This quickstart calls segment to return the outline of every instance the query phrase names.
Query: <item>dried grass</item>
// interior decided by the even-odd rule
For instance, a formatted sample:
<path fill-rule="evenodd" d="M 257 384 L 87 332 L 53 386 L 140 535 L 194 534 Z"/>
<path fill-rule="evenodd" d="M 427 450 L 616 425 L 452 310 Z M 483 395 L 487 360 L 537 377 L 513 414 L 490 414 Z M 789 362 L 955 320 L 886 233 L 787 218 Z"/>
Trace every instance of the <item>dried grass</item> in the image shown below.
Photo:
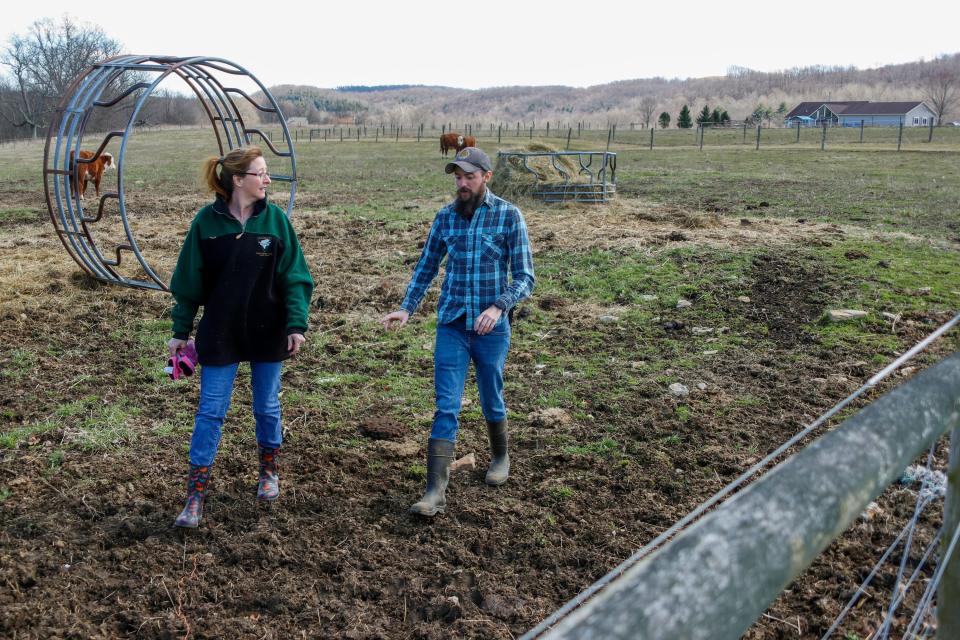
<path fill-rule="evenodd" d="M 568 156 L 556 156 L 556 167 L 551 157 L 532 157 L 526 159 L 526 167 L 522 157 L 499 155 L 490 187 L 496 194 L 509 199 L 528 197 L 537 187 L 547 185 L 561 185 L 567 183 L 589 183 L 589 176 L 580 174 L 578 164 Z M 532 142 L 519 148 L 503 150 L 503 153 L 517 152 L 522 153 L 555 153 L 561 151 L 546 143 Z"/>

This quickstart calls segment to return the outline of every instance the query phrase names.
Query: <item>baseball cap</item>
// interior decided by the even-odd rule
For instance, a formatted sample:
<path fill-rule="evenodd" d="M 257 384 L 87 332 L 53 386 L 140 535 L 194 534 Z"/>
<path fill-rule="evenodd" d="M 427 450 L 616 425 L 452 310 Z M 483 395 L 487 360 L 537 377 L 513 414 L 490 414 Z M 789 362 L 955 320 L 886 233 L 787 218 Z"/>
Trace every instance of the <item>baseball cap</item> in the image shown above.
<path fill-rule="evenodd" d="M 492 163 L 486 153 L 475 147 L 465 147 L 456 154 L 456 160 L 447 164 L 445 168 L 446 173 L 453 173 L 456 167 L 460 167 L 464 172 L 471 173 L 481 171 L 485 172 L 493 169 Z"/>

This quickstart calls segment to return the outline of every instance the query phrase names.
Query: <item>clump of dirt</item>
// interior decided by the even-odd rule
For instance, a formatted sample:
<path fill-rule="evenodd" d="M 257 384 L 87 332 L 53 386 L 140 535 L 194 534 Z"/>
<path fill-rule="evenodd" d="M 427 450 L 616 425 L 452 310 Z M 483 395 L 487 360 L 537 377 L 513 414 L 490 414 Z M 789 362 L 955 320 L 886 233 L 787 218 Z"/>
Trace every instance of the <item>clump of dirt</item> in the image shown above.
<path fill-rule="evenodd" d="M 404 436 L 406 431 L 403 426 L 395 419 L 389 416 L 381 415 L 368 418 L 360 425 L 359 429 L 360 433 L 366 437 L 377 440 L 397 440 Z"/>
<path fill-rule="evenodd" d="M 533 425 L 546 428 L 553 428 L 567 426 L 572 422 L 570 415 L 562 408 L 552 408 L 542 409 L 531 412 L 526 419 Z"/>

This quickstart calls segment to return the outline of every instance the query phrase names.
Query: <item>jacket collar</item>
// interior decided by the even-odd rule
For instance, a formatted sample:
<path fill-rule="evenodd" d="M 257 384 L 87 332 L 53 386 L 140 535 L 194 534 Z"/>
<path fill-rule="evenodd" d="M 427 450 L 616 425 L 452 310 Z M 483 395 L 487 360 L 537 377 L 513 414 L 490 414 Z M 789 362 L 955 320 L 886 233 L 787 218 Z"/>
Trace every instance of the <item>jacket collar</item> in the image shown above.
<path fill-rule="evenodd" d="M 227 202 L 219 195 L 217 195 L 213 204 L 213 210 L 217 213 L 229 217 L 233 217 L 229 210 Z M 266 197 L 255 202 L 253 206 L 253 210 L 251 217 L 259 216 L 266 208 L 267 204 L 267 199 Z"/>

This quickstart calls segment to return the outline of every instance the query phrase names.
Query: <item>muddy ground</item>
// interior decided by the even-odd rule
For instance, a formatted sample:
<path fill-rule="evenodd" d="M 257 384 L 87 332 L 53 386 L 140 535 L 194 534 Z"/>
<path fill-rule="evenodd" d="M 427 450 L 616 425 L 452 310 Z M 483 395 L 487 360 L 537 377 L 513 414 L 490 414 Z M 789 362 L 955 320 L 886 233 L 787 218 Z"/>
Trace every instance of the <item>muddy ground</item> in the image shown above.
<path fill-rule="evenodd" d="M 595 392 L 625 384 L 625 372 L 643 369 L 659 339 L 679 337 L 662 323 L 687 320 L 679 338 L 690 341 L 697 319 L 665 306 L 653 326 L 599 322 L 604 306 L 557 294 L 536 296 L 519 312 L 508 370 L 513 446 L 512 479 L 502 488 L 485 487 L 486 436 L 476 415 L 466 417 L 457 454 L 476 453 L 479 468 L 455 473 L 448 494 L 448 512 L 432 521 L 412 518 L 405 508 L 418 498 L 429 417 L 407 411 L 376 376 L 405 358 L 395 345 L 378 344 L 371 321 L 398 303 L 428 218 L 389 230 L 375 220 L 340 220 L 329 201 L 304 199 L 295 222 L 318 281 L 311 336 L 324 344 L 285 369 L 284 389 L 301 390 L 314 382 L 313 372 L 362 373 L 384 388 L 380 398 L 337 416 L 334 402 L 287 401 L 284 414 L 289 431 L 281 462 L 283 497 L 272 506 L 255 503 L 255 456 L 247 387 L 240 382 L 200 529 L 184 533 L 170 526 L 182 499 L 190 413 L 197 399 L 196 384 L 167 384 L 148 369 L 167 336 L 146 339 L 136 327 L 168 318 L 167 296 L 101 285 L 78 272 L 43 219 L 6 228 L 2 241 L 7 263 L 0 319 L 0 341 L 35 354 L 0 390 L 5 429 L 61 418 L 54 426 L 0 451 L 5 498 L 0 506 L 0 636 L 15 638 L 449 638 L 511 638 L 522 634 L 855 388 L 877 369 L 872 352 L 825 347 L 807 327 L 837 291 L 828 266 L 798 247 L 814 238 L 826 243 L 857 230 L 778 219 L 730 219 L 629 202 L 599 210 L 527 211 L 538 261 L 591 248 L 655 253 L 672 246 L 766 247 L 750 268 L 748 290 L 712 291 L 718 323 L 742 332 L 743 343 L 691 376 L 693 416 L 678 418 L 678 404 L 652 371 L 619 395 Z M 883 495 L 880 515 L 860 521 L 795 582 L 746 636 L 754 640 L 819 637 L 912 512 L 915 492 L 899 485 Z M 78 447 L 83 431 L 107 419 L 96 404 L 132 406 L 126 434 L 110 447 Z M 184 230 L 195 203 L 164 203 L 174 223 L 142 229 L 146 243 L 168 244 Z M 846 632 L 867 635 L 893 577 L 886 571 Z M 609 354 L 608 365 L 581 377 L 562 367 L 537 367 L 544 354 L 589 359 L 599 351 Z M 356 430 L 365 420 L 385 415 L 408 426 L 397 441 L 369 441 Z M 573 378 L 565 419 L 544 420 L 538 399 Z M 903 317 L 897 332 L 904 344 L 919 338 L 944 317 Z M 78 410 L 88 421 L 64 415 L 63 406 L 94 396 Z M 410 374 L 430 379 L 430 359 L 424 356 Z M 923 544 L 940 516 L 931 513 L 918 537 Z M 338 256 L 351 256 L 349 275 L 334 268 Z M 616 446 L 588 449 L 608 435 Z M 17 365 L 8 351 L 2 365 L 10 371 Z M 382 267 L 392 255 L 404 269 Z M 184 422 L 169 430 L 171 415 Z"/>

